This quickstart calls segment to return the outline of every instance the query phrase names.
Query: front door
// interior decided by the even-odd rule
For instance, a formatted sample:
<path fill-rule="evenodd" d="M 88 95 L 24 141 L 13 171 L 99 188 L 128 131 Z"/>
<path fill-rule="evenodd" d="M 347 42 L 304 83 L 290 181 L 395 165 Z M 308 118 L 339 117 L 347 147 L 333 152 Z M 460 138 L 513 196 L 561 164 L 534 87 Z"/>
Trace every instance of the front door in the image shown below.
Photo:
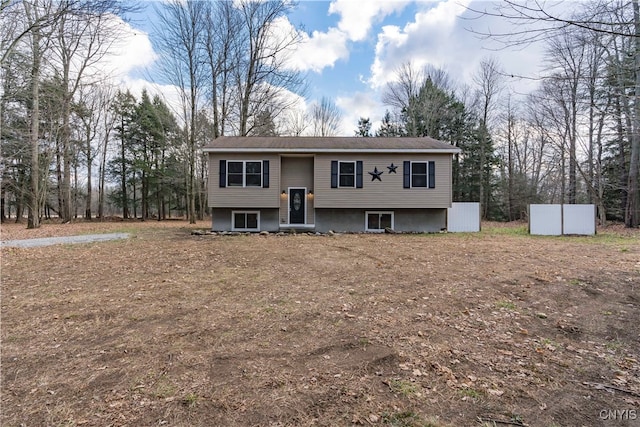
<path fill-rule="evenodd" d="M 289 224 L 305 224 L 305 210 L 306 188 L 289 188 Z"/>

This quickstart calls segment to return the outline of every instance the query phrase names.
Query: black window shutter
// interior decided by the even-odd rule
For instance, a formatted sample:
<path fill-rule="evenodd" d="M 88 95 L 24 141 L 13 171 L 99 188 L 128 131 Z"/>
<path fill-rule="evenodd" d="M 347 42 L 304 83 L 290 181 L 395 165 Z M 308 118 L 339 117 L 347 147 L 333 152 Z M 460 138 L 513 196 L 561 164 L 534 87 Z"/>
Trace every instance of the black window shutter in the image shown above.
<path fill-rule="evenodd" d="M 435 162 L 433 161 L 429 161 L 428 164 L 428 188 L 435 188 Z"/>
<path fill-rule="evenodd" d="M 357 161 L 356 164 L 356 188 L 363 188 L 363 162 L 361 161 Z"/>
<path fill-rule="evenodd" d="M 403 164 L 403 187 L 406 188 L 410 188 L 411 186 L 411 179 L 410 162 L 408 161 L 404 161 Z"/>
<path fill-rule="evenodd" d="M 220 160 L 219 182 L 219 187 L 223 188 L 226 187 L 227 180 L 226 171 L 226 160 Z"/>
<path fill-rule="evenodd" d="M 331 188 L 337 188 L 338 186 L 338 161 L 331 161 Z"/>
<path fill-rule="evenodd" d="M 263 175 L 262 180 L 263 188 L 269 188 L 269 160 L 263 160 L 263 166 L 262 164 L 263 172 L 262 170 Z"/>

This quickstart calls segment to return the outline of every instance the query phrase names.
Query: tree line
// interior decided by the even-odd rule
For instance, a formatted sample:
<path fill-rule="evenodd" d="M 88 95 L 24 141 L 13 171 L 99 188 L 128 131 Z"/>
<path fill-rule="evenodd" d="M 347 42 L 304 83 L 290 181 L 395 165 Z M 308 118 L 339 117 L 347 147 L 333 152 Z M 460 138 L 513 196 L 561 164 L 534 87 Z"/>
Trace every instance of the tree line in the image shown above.
<path fill-rule="evenodd" d="M 67 222 L 78 216 L 105 218 L 105 205 L 118 207 L 124 217 L 157 218 L 183 213 L 192 223 L 206 214 L 206 159 L 198 150 L 206 141 L 225 134 L 246 135 L 276 135 L 276 120 L 292 111 L 292 98 L 287 93 L 303 93 L 302 75 L 283 66 L 287 53 L 299 40 L 299 33 L 292 29 L 286 33 L 276 30 L 279 21 L 294 5 L 286 0 L 214 2 L 172 0 L 155 5 L 159 18 L 153 47 L 160 56 L 160 77 L 177 89 L 177 105 L 144 92 L 138 100 L 133 94 L 116 90 L 100 65 L 124 34 L 124 17 L 137 10 L 133 3 L 110 0 L 20 0 L 1 3 L 0 20 L 2 31 L 2 100 L 0 106 L 2 137 L 2 170 L 1 215 L 3 222 L 11 210 L 19 220 L 26 212 L 29 227 L 38 227 L 41 219 L 52 214 Z"/>
<path fill-rule="evenodd" d="M 498 35 L 486 34 L 512 44 L 545 43 L 545 61 L 538 89 L 520 97 L 509 83 L 516 77 L 506 73 L 498 62 L 490 58 L 482 61 L 470 85 L 455 84 L 444 70 L 428 67 L 421 69 L 406 63 L 398 67 L 395 81 L 387 85 L 382 99 L 389 108 L 377 130 L 372 133 L 370 118 L 361 118 L 355 133 L 359 136 L 428 136 L 448 142 L 462 149 L 462 154 L 455 156 L 453 168 L 453 201 L 481 201 L 483 219 L 516 220 L 526 217 L 528 205 L 532 203 L 594 203 L 601 223 L 611 220 L 622 221 L 629 227 L 637 227 L 640 219 L 639 202 L 640 110 L 640 20 L 638 0 L 631 2 L 593 2 L 577 4 L 573 15 L 564 18 L 554 17 L 538 3 L 501 2 L 494 11 L 481 13 L 510 19 L 521 26 L 526 23 L 535 26 L 515 33 Z"/>
<path fill-rule="evenodd" d="M 56 215 L 66 222 L 76 217 L 103 218 L 115 209 L 121 216 L 147 219 L 185 216 L 192 222 L 207 215 L 207 163 L 199 148 L 215 137 L 226 135 L 305 135 L 328 136 L 340 134 L 341 111 L 328 96 L 312 104 L 309 113 L 302 111 L 291 94 L 305 95 L 304 75 L 286 66 L 287 56 L 300 42 L 298 30 L 280 24 L 295 5 L 285 0 L 214 2 L 172 0 L 156 4 L 159 21 L 153 38 L 162 80 L 177 89 L 177 101 L 170 103 L 145 91 L 137 97 L 112 87 L 99 65 L 122 35 L 122 18 L 134 10 L 130 3 L 106 0 L 23 0 L 4 2 L 0 5 L 2 96 L 0 107 L 2 158 L 2 221 L 12 212 L 20 219 L 26 212 L 29 227 L 37 227 L 44 216 Z M 573 16 L 561 18 L 507 1 L 484 13 L 533 25 L 524 32 L 507 35 L 486 35 L 497 40 L 503 37 L 513 43 L 545 42 L 546 53 L 538 88 L 525 96 L 515 93 L 510 76 L 495 59 L 486 58 L 475 72 L 472 84 L 454 82 L 445 70 L 400 63 L 382 97 L 387 110 L 378 129 L 372 131 L 370 118 L 359 119 L 356 136 L 429 136 L 462 148 L 453 165 L 454 201 L 481 201 L 483 219 L 514 220 L 525 218 L 529 203 L 595 203 L 601 220 L 620 220 L 630 227 L 638 226 L 638 162 L 640 135 L 640 19 L 636 0 L 629 2 L 596 1 L 577 4 Z"/>

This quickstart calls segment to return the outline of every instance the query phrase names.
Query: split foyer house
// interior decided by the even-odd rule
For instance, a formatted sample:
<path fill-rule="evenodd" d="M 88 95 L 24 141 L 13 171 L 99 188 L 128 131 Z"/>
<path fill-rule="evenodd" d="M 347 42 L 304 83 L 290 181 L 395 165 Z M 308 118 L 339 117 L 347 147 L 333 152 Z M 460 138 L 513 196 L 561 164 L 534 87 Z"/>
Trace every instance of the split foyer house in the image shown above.
<path fill-rule="evenodd" d="M 208 202 L 212 212 L 212 231 L 275 231 L 291 229 L 325 232 L 330 231 L 379 232 L 389 228 L 399 232 L 437 232 L 446 228 L 446 215 L 452 201 L 452 156 L 461 151 L 449 144 L 429 138 L 295 137 L 219 137 L 203 148 L 209 160 Z"/>

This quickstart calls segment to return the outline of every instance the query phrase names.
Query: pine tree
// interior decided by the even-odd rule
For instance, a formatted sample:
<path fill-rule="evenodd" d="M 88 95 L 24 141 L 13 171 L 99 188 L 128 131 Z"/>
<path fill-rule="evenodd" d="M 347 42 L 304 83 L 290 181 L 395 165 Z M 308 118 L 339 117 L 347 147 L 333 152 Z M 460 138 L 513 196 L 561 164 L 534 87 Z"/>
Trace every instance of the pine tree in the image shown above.
<path fill-rule="evenodd" d="M 369 118 L 360 117 L 358 121 L 358 127 L 355 132 L 355 135 L 361 137 L 371 137 L 371 123 Z"/>

